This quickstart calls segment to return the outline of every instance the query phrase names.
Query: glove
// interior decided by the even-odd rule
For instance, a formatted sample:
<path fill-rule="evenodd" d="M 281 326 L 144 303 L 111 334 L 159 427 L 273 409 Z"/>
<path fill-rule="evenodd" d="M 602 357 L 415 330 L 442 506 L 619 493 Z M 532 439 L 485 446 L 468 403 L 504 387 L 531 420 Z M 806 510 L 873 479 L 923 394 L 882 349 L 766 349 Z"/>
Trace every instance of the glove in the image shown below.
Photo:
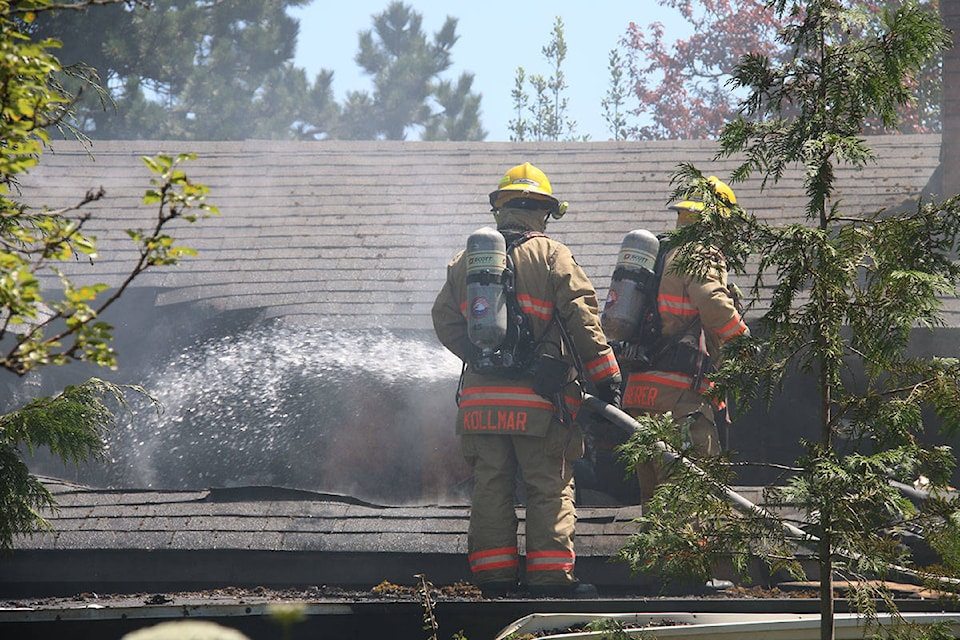
<path fill-rule="evenodd" d="M 621 407 L 621 382 L 615 379 L 609 379 L 603 382 L 597 384 L 597 397 L 601 400 L 617 408 Z"/>

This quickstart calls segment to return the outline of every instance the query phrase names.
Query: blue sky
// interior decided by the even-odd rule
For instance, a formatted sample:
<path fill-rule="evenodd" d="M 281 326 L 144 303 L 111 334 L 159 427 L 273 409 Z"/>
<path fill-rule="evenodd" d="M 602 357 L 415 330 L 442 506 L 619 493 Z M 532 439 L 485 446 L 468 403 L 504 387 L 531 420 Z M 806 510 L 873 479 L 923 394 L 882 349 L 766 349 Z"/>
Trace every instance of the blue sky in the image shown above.
<path fill-rule="evenodd" d="M 452 50 L 453 64 L 443 77 L 454 80 L 464 71 L 474 73 L 474 91 L 482 94 L 481 117 L 489 141 L 509 141 L 508 121 L 514 118 L 511 95 L 517 67 L 523 67 L 527 74 L 540 74 L 548 78 L 552 73 L 541 51 L 550 41 L 556 16 L 563 20 L 568 52 L 562 67 L 567 79 L 568 117 L 577 123 L 576 134 L 589 134 L 591 140 L 607 140 L 610 135 L 603 117 L 600 103 L 609 88 L 608 56 L 632 20 L 644 26 L 655 21 L 663 22 L 668 40 L 686 37 L 690 28 L 673 9 L 661 7 L 653 0 L 527 0 L 520 2 L 497 0 L 464 3 L 447 0 L 406 0 L 422 16 L 424 31 L 430 36 L 440 28 L 448 15 L 459 19 L 457 29 L 460 38 Z M 362 73 L 354 61 L 358 46 L 358 33 L 372 28 L 372 16 L 385 10 L 390 0 L 351 0 L 329 4 L 324 0 L 314 0 L 310 5 L 290 11 L 301 22 L 295 64 L 305 69 L 312 80 L 322 67 L 334 71 L 333 89 L 340 102 L 349 90 L 371 90 L 369 78 Z"/>

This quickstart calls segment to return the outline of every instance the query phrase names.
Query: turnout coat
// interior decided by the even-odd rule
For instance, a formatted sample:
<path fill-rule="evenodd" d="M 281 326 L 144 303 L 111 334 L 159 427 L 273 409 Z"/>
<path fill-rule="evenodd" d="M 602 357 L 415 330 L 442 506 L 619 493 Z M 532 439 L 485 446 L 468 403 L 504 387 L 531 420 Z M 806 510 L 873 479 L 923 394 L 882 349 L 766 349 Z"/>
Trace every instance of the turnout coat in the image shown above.
<path fill-rule="evenodd" d="M 658 292 L 658 307 L 662 323 L 662 335 L 678 343 L 685 340 L 699 351 L 701 362 L 706 363 L 699 375 L 693 371 L 654 364 L 653 369 L 628 373 L 623 395 L 622 406 L 630 412 L 643 411 L 658 413 L 677 410 L 680 399 L 690 390 L 704 394 L 710 387 L 710 382 L 703 375 L 710 372 L 710 363 L 719 364 L 723 342 L 750 333 L 729 293 L 725 260 L 721 252 L 714 248 L 701 247 L 707 254 L 710 267 L 702 278 L 678 272 L 674 265 L 677 249 L 673 248 L 666 253 L 663 273 Z M 714 408 L 721 409 L 723 403 L 718 403 Z M 713 415 L 705 414 L 711 421 Z"/>
<path fill-rule="evenodd" d="M 514 248 L 511 254 L 516 272 L 515 281 L 518 303 L 529 320 L 535 341 L 543 338 L 542 350 L 574 364 L 574 355 L 562 339 L 558 323 L 562 323 L 584 368 L 583 375 L 593 383 L 621 381 L 618 364 L 601 328 L 595 289 L 567 246 L 540 233 L 531 232 L 530 237 Z M 511 378 L 477 373 L 467 366 L 462 379 L 457 420 L 457 434 L 490 434 L 544 436 L 552 418 L 564 419 L 557 399 L 546 398 L 534 391 L 534 379 L 530 376 Z M 470 346 L 467 334 L 467 317 L 469 302 L 467 298 L 465 251 L 461 251 L 448 265 L 446 281 L 436 299 L 432 311 L 434 328 L 441 343 L 465 362 L 469 361 Z M 581 403 L 581 390 L 572 371 L 570 380 L 565 389 L 565 398 L 570 412 L 574 414 Z"/>

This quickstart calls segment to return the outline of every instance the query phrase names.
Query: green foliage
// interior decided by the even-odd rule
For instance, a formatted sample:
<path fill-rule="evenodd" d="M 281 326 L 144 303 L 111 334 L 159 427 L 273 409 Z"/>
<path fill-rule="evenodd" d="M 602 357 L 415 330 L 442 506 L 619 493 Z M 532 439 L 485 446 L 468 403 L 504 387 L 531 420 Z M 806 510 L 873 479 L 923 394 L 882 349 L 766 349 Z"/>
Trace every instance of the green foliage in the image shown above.
<path fill-rule="evenodd" d="M 305 72 L 297 75 L 296 82 L 306 86 L 306 100 L 303 106 L 303 120 L 296 122 L 293 126 L 293 134 L 297 139 L 306 140 L 320 139 L 330 136 L 335 129 L 341 113 L 341 107 L 335 100 L 332 86 L 333 78 L 333 72 L 328 70 L 322 70 L 317 76 L 312 86 L 307 83 Z"/>
<path fill-rule="evenodd" d="M 646 415 L 636 418 L 640 427 L 618 450 L 627 469 L 632 469 L 644 462 L 661 459 L 661 442 L 680 457 L 668 463 L 670 479 L 658 487 L 637 522 L 639 529 L 620 550 L 617 559 L 626 562 L 634 573 L 649 572 L 666 577 L 665 585 L 675 580 L 703 582 L 710 579 L 717 558 L 722 556 L 731 560 L 736 570 L 746 577 L 754 555 L 762 555 L 774 569 L 786 571 L 799 578 L 802 570 L 781 527 L 775 522 L 757 513 L 745 515 L 737 512 L 724 493 L 724 487 L 732 481 L 732 470 L 723 458 L 698 460 L 696 465 L 686 464 L 693 452 L 683 446 L 683 428 L 677 429 L 670 413 L 660 415 Z"/>
<path fill-rule="evenodd" d="M 384 12 L 373 16 L 374 28 L 360 34 L 356 61 L 373 80 L 373 92 L 351 92 L 340 105 L 333 94 L 333 72 L 323 69 L 311 83 L 304 70 L 292 64 L 300 24 L 286 12 L 310 0 L 256 0 L 222 3 L 175 0 L 157 0 L 141 7 L 120 3 L 45 14 L 28 30 L 34 39 L 55 38 L 62 42 L 61 57 L 66 67 L 56 77 L 80 99 L 68 124 L 93 139 L 227 140 L 262 139 L 404 139 L 411 131 L 422 130 L 426 139 L 482 140 L 486 135 L 479 122 L 480 95 L 471 92 L 473 74 L 463 73 L 456 83 L 439 78 L 451 63 L 451 49 L 456 40 L 456 19 L 450 17 L 430 43 L 421 28 L 422 16 L 401 2 L 392 2 Z M 91 78 L 103 85 L 103 91 L 87 91 Z"/>
<path fill-rule="evenodd" d="M 515 86 L 511 93 L 517 118 L 507 123 L 511 133 L 511 141 L 517 142 L 530 141 L 586 141 L 590 136 L 575 136 L 576 122 L 567 119 L 567 109 L 568 101 L 564 93 L 568 87 L 562 68 L 567 52 L 562 18 L 556 17 L 550 43 L 541 49 L 543 56 L 552 67 L 552 75 L 547 77 L 537 74 L 528 76 L 522 66 L 516 69 Z M 524 87 L 525 80 L 534 91 L 532 102 Z"/>
<path fill-rule="evenodd" d="M 17 28 L 25 21 L 33 19 L 28 14 L 20 18 L 9 10 L 0 15 L 0 105 L 4 121 L 4 152 L 0 158 L 0 176 L 13 176 L 21 174 L 36 164 L 36 158 L 43 143 L 47 141 L 47 135 L 41 130 L 48 125 L 57 122 L 62 116 L 67 101 L 64 96 L 58 94 L 46 83 L 49 74 L 59 70 L 59 62 L 49 51 L 57 45 L 51 39 L 32 44 Z M 8 181 L 1 186 L 0 194 L 7 194 Z"/>
<path fill-rule="evenodd" d="M 482 141 L 488 133 L 482 128 L 479 117 L 480 103 L 480 94 L 471 93 L 473 74 L 462 74 L 457 84 L 453 85 L 450 81 L 442 80 L 435 85 L 433 92 L 434 98 L 441 109 L 438 113 L 430 115 L 421 138 L 425 140 L 467 140 Z"/>
<path fill-rule="evenodd" d="M 99 259 L 95 239 L 83 232 L 91 216 L 82 210 L 105 195 L 102 190 L 85 194 L 75 205 L 56 211 L 21 200 L 17 186 L 22 176 L 38 163 L 49 137 L 48 128 L 62 124 L 77 102 L 56 79 L 63 67 L 56 56 L 57 44 L 52 38 L 33 42 L 24 35 L 39 14 L 61 10 L 50 0 L 0 4 L 0 110 L 0 139 L 7 141 L 0 156 L 0 374 L 23 375 L 49 365 L 62 365 L 79 360 L 114 368 L 117 357 L 111 346 L 113 328 L 101 316 L 146 269 L 175 265 L 195 251 L 178 243 L 166 230 L 175 219 L 193 223 L 218 211 L 206 202 L 208 187 L 191 181 L 180 167 L 192 154 L 143 158 L 154 175 L 152 188 L 146 192 L 143 203 L 157 211 L 152 228 L 126 230 L 140 252 L 125 279 L 113 289 L 104 283 L 75 283 L 57 266 L 81 257 L 91 261 Z M 104 433 L 114 422 L 113 406 L 124 405 L 124 392 L 144 390 L 93 379 L 83 384 L 69 387 L 55 397 L 36 399 L 0 419 L 0 549 L 10 549 L 17 535 L 34 533 L 49 528 L 42 512 L 56 507 L 54 497 L 31 475 L 21 456 L 42 446 L 65 463 L 78 464 L 99 459 L 104 451 Z M 46 272 L 59 278 L 60 289 L 55 296 L 44 289 L 57 280 L 42 277 Z"/>
<path fill-rule="evenodd" d="M 911 333 L 940 325 L 943 296 L 956 296 L 960 282 L 960 201 L 956 198 L 925 202 L 903 212 L 856 210 L 856 201 L 838 201 L 835 166 L 862 167 L 874 158 L 863 136 L 864 123 L 872 118 L 895 127 L 901 109 L 911 101 L 910 79 L 950 43 L 937 14 L 910 0 L 875 21 L 862 12 L 831 0 L 811 0 L 800 6 L 780 0 L 767 3 L 784 25 L 779 41 L 795 55 L 781 63 L 761 55 L 744 56 L 734 73 L 733 89 L 746 91 L 738 117 L 721 130 L 718 156 L 739 158 L 732 182 L 761 177 L 764 186 L 798 166 L 804 179 L 806 224 L 771 227 L 737 206 L 724 208 L 709 194 L 701 221 L 676 232 L 677 241 L 721 246 L 731 268 L 741 271 L 753 255 L 758 272 L 751 288 L 754 301 L 768 302 L 749 339 L 733 343 L 715 380 L 717 395 L 730 394 L 742 407 L 775 397 L 789 377 L 803 372 L 816 378 L 819 395 L 817 438 L 803 444 L 804 452 L 781 486 L 770 488 L 767 500 L 799 511 L 805 534 L 801 544 L 820 566 L 822 625 L 832 634 L 834 576 L 852 581 L 852 598 L 868 616 L 877 598 L 892 605 L 890 594 L 872 580 L 926 576 L 942 590 L 957 589 L 960 500 L 946 488 L 956 463 L 950 449 L 922 445 L 926 411 L 933 409 L 946 433 L 956 434 L 960 425 L 960 368 L 956 359 L 909 357 Z M 776 568 L 799 568 L 784 538 L 763 521 L 725 511 L 715 489 L 724 482 L 722 470 L 702 461 L 709 481 L 682 472 L 659 492 L 641 522 L 646 526 L 624 552 L 635 569 L 662 548 L 674 555 L 651 562 L 657 569 L 703 578 L 711 565 L 724 556 L 742 570 L 741 558 L 752 553 Z M 916 567 L 898 535 L 918 531 L 942 554 L 939 567 Z M 686 164 L 675 174 L 676 195 L 705 186 L 703 173 Z M 911 502 L 899 488 L 923 478 L 930 498 Z M 692 250 L 678 258 L 679 269 L 693 274 L 706 267 Z"/>
<path fill-rule="evenodd" d="M 29 31 L 34 38 L 55 38 L 64 44 L 59 54 L 67 73 L 58 76 L 68 91 L 80 97 L 71 124 L 91 138 L 212 140 L 290 137 L 289 127 L 308 111 L 304 73 L 286 63 L 293 57 L 298 27 L 297 21 L 286 14 L 287 8 L 304 4 L 307 0 L 251 0 L 241 3 L 183 2 L 179 0 L 158 0 L 148 3 L 111 2 L 102 7 L 80 2 L 71 11 L 43 12 Z M 87 79 L 94 79 L 105 89 L 90 92 Z"/>
<path fill-rule="evenodd" d="M 182 154 L 176 157 L 160 155 L 142 160 L 156 175 L 142 202 L 158 211 L 152 229 L 128 229 L 127 234 L 139 248 L 139 257 L 122 283 L 104 299 L 97 297 L 111 288 L 103 283 L 76 284 L 55 266 L 57 262 L 71 261 L 79 253 L 94 261 L 97 257 L 94 239 L 81 233 L 85 217 L 72 218 L 69 212 L 33 212 L 28 206 L 10 199 L 4 201 L 3 226 L 0 230 L 0 256 L 6 271 L 0 281 L 0 347 L 0 368 L 21 375 L 45 365 L 62 365 L 74 360 L 85 360 L 101 366 L 115 367 L 117 356 L 110 345 L 112 327 L 100 319 L 104 311 L 118 299 L 132 282 L 149 268 L 178 265 L 182 258 L 196 254 L 190 247 L 179 246 L 165 230 L 174 220 L 181 219 L 191 223 L 219 212 L 206 202 L 207 186 L 191 182 L 179 165 L 195 156 Z M 52 300 L 42 295 L 39 271 L 47 269 L 60 276 L 63 298 Z M 104 194 L 99 193 L 86 196 L 76 209 L 96 200 Z"/>
<path fill-rule="evenodd" d="M 655 637 L 651 634 L 641 632 L 637 635 L 632 634 L 622 622 L 616 619 L 610 618 L 601 618 L 592 621 L 584 626 L 584 631 L 603 633 L 602 637 L 606 640 L 629 640 L 633 637 L 642 640 Z"/>
<path fill-rule="evenodd" d="M 374 16 L 374 29 L 360 33 L 356 61 L 372 79 L 375 88 L 372 94 L 353 92 L 344 106 L 341 125 L 333 136 L 348 139 L 384 138 L 390 140 L 404 140 L 411 127 L 425 127 L 424 139 L 482 140 L 486 135 L 479 123 L 480 96 L 471 92 L 473 74 L 463 73 L 457 84 L 437 79 L 452 65 L 451 50 L 458 37 L 456 33 L 457 19 L 449 17 L 430 44 L 422 30 L 422 15 L 402 2 L 394 1 L 383 12 Z M 441 109 L 435 114 L 431 108 L 432 99 Z"/>
<path fill-rule="evenodd" d="M 608 67 L 611 77 L 611 83 L 606 96 L 601 102 L 604 118 L 615 140 L 625 140 L 627 136 L 627 122 L 624 110 L 628 91 L 624 84 L 623 74 L 624 70 L 624 64 L 617 49 L 613 49 L 609 52 Z"/>
<path fill-rule="evenodd" d="M 133 391 L 147 396 L 143 388 L 114 384 L 94 378 L 82 384 L 68 386 L 57 396 L 37 398 L 18 410 L 0 417 L 0 523 L 0 550 L 11 550 L 16 535 L 28 534 L 49 530 L 49 525 L 42 513 L 56 509 L 55 499 L 38 479 L 31 475 L 19 452 L 25 449 L 32 454 L 38 447 L 46 448 L 65 463 L 78 464 L 103 458 L 105 447 L 103 437 L 115 421 L 114 406 L 126 407 L 125 391 Z"/>

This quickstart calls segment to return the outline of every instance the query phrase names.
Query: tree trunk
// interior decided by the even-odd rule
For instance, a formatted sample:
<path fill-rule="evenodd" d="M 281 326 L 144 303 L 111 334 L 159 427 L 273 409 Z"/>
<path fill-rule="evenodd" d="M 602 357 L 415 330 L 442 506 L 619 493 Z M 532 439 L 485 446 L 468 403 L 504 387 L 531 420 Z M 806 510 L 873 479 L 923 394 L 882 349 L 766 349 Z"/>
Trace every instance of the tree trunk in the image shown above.
<path fill-rule="evenodd" d="M 941 123 L 942 130 L 941 159 L 942 180 L 940 196 L 950 196 L 960 193 L 960 47 L 960 2 L 949 0 L 940 0 L 939 5 L 940 15 L 945 27 L 952 31 L 953 46 L 944 52 L 942 70 L 942 90 Z"/>
<path fill-rule="evenodd" d="M 820 633 L 821 640 L 834 640 L 834 633 L 835 617 L 833 591 L 831 546 L 833 537 L 825 529 L 820 538 L 818 553 L 820 554 L 819 569 L 821 573 L 820 580 L 820 612 L 821 616 Z"/>
<path fill-rule="evenodd" d="M 820 636 L 821 640 L 834 640 L 834 621 L 835 615 L 832 575 L 832 512 L 828 501 L 821 499 L 819 519 L 821 525 L 819 546 L 820 596 Z M 832 449 L 831 406 L 832 399 L 828 363 L 823 361 L 820 374 L 821 408 L 821 425 L 820 456 L 829 455 Z"/>

